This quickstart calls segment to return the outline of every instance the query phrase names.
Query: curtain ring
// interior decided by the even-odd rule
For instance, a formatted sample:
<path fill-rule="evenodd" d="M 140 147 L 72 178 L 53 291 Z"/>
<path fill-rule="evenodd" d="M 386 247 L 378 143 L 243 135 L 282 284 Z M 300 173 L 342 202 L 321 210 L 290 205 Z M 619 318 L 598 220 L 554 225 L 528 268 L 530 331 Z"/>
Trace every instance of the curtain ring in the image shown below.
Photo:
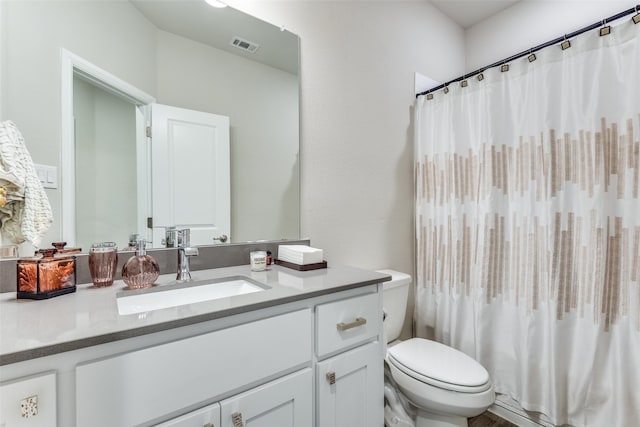
<path fill-rule="evenodd" d="M 533 52 L 532 54 L 532 49 L 529 49 L 529 56 L 527 58 L 530 63 L 535 61 L 537 58 L 535 54 Z"/>
<path fill-rule="evenodd" d="M 599 31 L 600 36 L 604 36 L 610 34 L 611 30 L 611 27 L 606 25 L 607 23 L 606 17 L 604 20 L 603 18 L 602 25 L 603 25 L 600 29 L 600 33 Z"/>
<path fill-rule="evenodd" d="M 561 44 L 561 49 L 564 50 L 565 50 L 571 47 L 571 44 L 565 33 L 564 37 L 564 41 Z"/>

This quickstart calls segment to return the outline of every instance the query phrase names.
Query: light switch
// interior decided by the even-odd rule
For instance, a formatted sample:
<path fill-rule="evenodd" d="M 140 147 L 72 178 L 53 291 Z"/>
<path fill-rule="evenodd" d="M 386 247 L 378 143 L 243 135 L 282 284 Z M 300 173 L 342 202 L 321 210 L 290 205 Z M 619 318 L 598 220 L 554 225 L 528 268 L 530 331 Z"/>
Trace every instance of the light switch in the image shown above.
<path fill-rule="evenodd" d="M 35 169 L 37 176 L 44 188 L 57 189 L 57 167 L 48 165 L 34 164 Z"/>

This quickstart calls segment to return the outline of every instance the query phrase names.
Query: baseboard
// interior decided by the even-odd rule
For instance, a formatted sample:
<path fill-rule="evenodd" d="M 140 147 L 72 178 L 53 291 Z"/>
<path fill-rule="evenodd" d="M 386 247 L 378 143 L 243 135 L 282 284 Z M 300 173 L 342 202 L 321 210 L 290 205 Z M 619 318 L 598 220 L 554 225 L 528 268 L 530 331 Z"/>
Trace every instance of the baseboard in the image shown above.
<path fill-rule="evenodd" d="M 520 427 L 552 427 L 552 425 L 547 423 L 529 418 L 524 410 L 512 407 L 500 401 L 496 401 L 488 410 L 490 412 L 501 418 L 506 420 Z"/>

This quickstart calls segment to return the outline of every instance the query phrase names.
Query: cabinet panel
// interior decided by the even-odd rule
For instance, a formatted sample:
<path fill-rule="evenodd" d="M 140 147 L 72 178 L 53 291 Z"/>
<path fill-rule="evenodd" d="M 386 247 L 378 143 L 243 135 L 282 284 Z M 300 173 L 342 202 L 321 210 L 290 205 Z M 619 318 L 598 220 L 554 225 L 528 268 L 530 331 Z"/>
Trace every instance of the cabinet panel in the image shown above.
<path fill-rule="evenodd" d="M 0 386 L 0 426 L 5 427 L 55 427 L 57 422 L 56 385 L 56 372 L 48 372 L 11 381 L 3 382 Z"/>
<path fill-rule="evenodd" d="M 124 427 L 138 425 L 228 392 L 311 362 L 311 313 L 309 309 L 297 311 L 121 355 L 80 365 L 76 369 L 76 406 L 77 426 L 106 427 Z"/>
<path fill-rule="evenodd" d="M 245 427 L 312 427 L 312 372 L 309 368 L 271 382 L 221 402 L 221 427 L 234 427 L 238 425 Z"/>
<path fill-rule="evenodd" d="M 217 403 L 200 409 L 171 420 L 157 425 L 154 427 L 220 427 L 220 405 Z"/>
<path fill-rule="evenodd" d="M 380 344 L 373 342 L 318 363 L 317 368 L 317 385 L 318 407 L 316 411 L 318 422 L 318 427 L 382 427 L 384 422 L 383 417 L 384 402 L 383 397 L 383 361 Z"/>
<path fill-rule="evenodd" d="M 362 343 L 377 336 L 379 332 L 379 324 L 381 315 L 378 301 L 380 297 L 378 293 L 374 293 L 320 305 L 317 308 L 317 355 L 321 357 L 348 347 Z"/>

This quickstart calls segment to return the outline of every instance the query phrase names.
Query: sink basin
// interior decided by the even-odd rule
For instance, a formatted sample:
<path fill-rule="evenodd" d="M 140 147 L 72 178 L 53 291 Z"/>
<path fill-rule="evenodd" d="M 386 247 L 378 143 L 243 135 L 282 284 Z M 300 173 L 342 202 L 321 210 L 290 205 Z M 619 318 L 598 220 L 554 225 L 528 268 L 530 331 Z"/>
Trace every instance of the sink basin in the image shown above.
<path fill-rule="evenodd" d="M 236 276 L 227 278 L 201 281 L 183 282 L 140 290 L 125 290 L 118 292 L 117 297 L 118 312 L 122 315 L 139 313 L 201 302 L 263 291 L 270 288 L 245 276 Z"/>

